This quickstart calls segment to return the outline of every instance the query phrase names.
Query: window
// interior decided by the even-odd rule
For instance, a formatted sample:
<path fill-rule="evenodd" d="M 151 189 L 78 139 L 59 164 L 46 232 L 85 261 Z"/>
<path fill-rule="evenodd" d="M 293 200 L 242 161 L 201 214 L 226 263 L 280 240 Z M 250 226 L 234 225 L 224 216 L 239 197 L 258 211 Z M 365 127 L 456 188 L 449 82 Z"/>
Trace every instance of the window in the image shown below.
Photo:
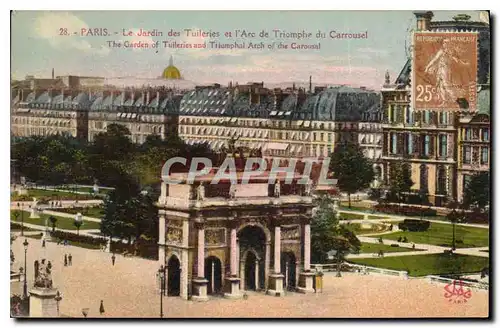
<path fill-rule="evenodd" d="M 429 123 L 430 121 L 430 112 L 429 110 L 425 110 L 424 113 L 424 123 Z"/>
<path fill-rule="evenodd" d="M 489 150 L 487 147 L 483 147 L 481 150 L 481 165 L 486 165 L 488 164 Z"/>
<path fill-rule="evenodd" d="M 429 155 L 430 145 L 430 136 L 428 135 L 427 134 L 424 138 L 424 154 L 425 156 Z"/>
<path fill-rule="evenodd" d="M 413 136 L 414 135 L 411 134 L 407 135 L 407 141 L 406 139 L 407 145 L 407 153 L 409 154 L 413 154 Z"/>
<path fill-rule="evenodd" d="M 445 135 L 441 135 L 439 136 L 440 140 L 440 156 L 442 157 L 446 157 L 447 155 L 447 136 Z"/>
<path fill-rule="evenodd" d="M 470 146 L 466 146 L 464 147 L 463 160 L 464 164 L 471 164 L 471 148 Z"/>
<path fill-rule="evenodd" d="M 473 134 L 472 137 L 473 140 L 479 140 L 479 129 L 473 129 L 472 134 Z"/>
<path fill-rule="evenodd" d="M 489 141 L 489 129 L 486 128 L 482 130 L 482 141 Z"/>
<path fill-rule="evenodd" d="M 465 131 L 465 140 L 471 140 L 472 138 L 472 132 L 470 128 L 466 128 Z"/>
<path fill-rule="evenodd" d="M 392 135 L 391 152 L 392 154 L 396 154 L 397 152 L 397 136 L 394 132 Z"/>

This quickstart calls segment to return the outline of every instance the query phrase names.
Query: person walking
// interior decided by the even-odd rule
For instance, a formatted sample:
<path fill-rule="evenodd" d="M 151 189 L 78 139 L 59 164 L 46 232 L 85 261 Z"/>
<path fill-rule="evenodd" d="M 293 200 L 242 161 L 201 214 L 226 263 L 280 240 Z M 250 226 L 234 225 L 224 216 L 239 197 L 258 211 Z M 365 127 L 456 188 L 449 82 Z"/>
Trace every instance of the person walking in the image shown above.
<path fill-rule="evenodd" d="M 104 305 L 103 304 L 103 300 L 101 300 L 100 303 L 99 311 L 101 315 L 104 313 L 105 313 Z"/>
<path fill-rule="evenodd" d="M 64 256 L 64 266 L 67 266 L 68 264 L 68 258 L 66 253 Z"/>
<path fill-rule="evenodd" d="M 46 243 L 45 239 L 43 239 L 42 244 L 42 248 L 45 248 L 46 247 Z"/>
<path fill-rule="evenodd" d="M 112 264 L 114 267 L 115 263 L 116 257 L 114 253 L 113 253 L 111 258 L 112 260 Z"/>
<path fill-rule="evenodd" d="M 68 262 L 69 266 L 72 266 L 72 256 L 70 253 L 68 257 Z"/>

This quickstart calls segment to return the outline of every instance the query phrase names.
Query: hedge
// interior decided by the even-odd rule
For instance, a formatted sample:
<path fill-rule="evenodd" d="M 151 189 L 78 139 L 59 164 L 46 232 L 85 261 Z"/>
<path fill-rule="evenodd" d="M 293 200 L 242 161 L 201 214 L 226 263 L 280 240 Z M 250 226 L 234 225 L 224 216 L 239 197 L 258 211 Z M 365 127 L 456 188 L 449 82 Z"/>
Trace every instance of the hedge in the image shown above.
<path fill-rule="evenodd" d="M 84 235 L 79 235 L 71 233 L 56 230 L 56 231 L 52 232 L 51 235 L 53 237 L 58 238 L 61 240 L 66 240 L 76 242 L 80 242 L 93 245 L 106 245 L 107 243 L 107 239 L 102 237 L 92 237 Z"/>
<path fill-rule="evenodd" d="M 403 206 L 388 204 L 377 204 L 374 208 L 375 210 L 383 213 L 410 216 L 437 216 L 437 211 L 429 208 L 424 208 L 412 206 Z"/>
<path fill-rule="evenodd" d="M 428 230 L 430 226 L 430 222 L 425 220 L 407 219 L 404 220 L 404 221 L 398 224 L 399 229 L 405 231 L 409 231 L 413 232 L 420 231 L 420 232 Z"/>

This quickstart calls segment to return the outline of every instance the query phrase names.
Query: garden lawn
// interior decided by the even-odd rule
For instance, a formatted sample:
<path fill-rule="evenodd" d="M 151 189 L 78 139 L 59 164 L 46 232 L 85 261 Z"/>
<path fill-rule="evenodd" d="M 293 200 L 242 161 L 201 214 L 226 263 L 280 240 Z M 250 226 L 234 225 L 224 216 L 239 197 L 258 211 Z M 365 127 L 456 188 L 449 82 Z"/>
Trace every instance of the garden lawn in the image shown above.
<path fill-rule="evenodd" d="M 80 208 L 70 208 L 54 209 L 57 211 L 65 213 L 74 214 L 80 213 L 84 216 L 85 216 L 102 219 L 104 216 L 104 212 L 103 208 L 97 207 L 90 207 L 82 208 L 78 207 Z"/>
<path fill-rule="evenodd" d="M 361 248 L 359 253 L 374 253 L 376 254 L 381 250 L 385 253 L 401 252 L 422 251 L 421 249 L 415 249 L 403 247 L 393 247 L 389 245 L 382 244 L 376 243 L 362 243 Z"/>
<path fill-rule="evenodd" d="M 384 225 L 376 223 L 372 224 L 372 228 L 363 229 L 361 228 L 361 224 L 357 223 L 348 223 L 344 226 L 353 232 L 357 235 L 368 234 L 372 234 L 377 233 L 384 232 L 389 228 Z"/>
<path fill-rule="evenodd" d="M 453 228 L 452 224 L 444 224 L 431 222 L 429 230 L 422 232 L 405 232 L 401 231 L 383 235 L 384 239 L 396 240 L 400 237 L 407 237 L 408 242 L 435 245 L 447 247 L 451 247 L 452 243 Z M 456 230 L 455 232 L 456 240 L 462 240 L 464 243 L 456 243 L 456 248 L 464 248 L 489 246 L 489 229 L 463 226 L 456 225 Z"/>
<path fill-rule="evenodd" d="M 407 271 L 410 276 L 441 275 L 447 274 L 470 273 L 479 272 L 485 267 L 489 267 L 489 260 L 488 258 L 455 254 L 452 255 L 443 253 L 441 254 L 420 255 L 392 257 L 357 259 L 350 259 L 349 262 L 364 265 L 388 269 L 403 271 Z"/>
<path fill-rule="evenodd" d="M 347 213 L 340 213 L 340 219 L 345 220 L 360 220 L 364 219 L 364 216 L 359 214 Z"/>
<path fill-rule="evenodd" d="M 56 216 L 57 219 L 56 228 L 70 230 L 77 230 L 73 223 L 74 219 Z M 29 219 L 30 213 L 26 211 L 22 211 L 24 212 L 24 222 L 29 224 L 33 224 L 41 226 L 41 228 L 45 226 L 45 218 L 47 218 L 51 215 L 41 214 L 39 219 Z M 92 229 L 100 229 L 100 223 L 96 222 L 83 220 L 83 223 L 79 230 Z M 20 214 L 16 220 L 14 214 L 16 212 L 22 212 L 18 210 L 12 210 L 11 213 L 11 221 L 22 222 Z M 53 228 L 49 219 L 48 224 L 50 230 Z"/>

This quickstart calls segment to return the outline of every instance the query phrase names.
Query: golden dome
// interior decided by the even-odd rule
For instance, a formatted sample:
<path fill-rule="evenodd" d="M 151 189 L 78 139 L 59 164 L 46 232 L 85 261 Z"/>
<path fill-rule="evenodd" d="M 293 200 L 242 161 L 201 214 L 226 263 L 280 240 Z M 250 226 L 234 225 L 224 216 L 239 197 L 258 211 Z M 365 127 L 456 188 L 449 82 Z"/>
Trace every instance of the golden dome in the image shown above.
<path fill-rule="evenodd" d="M 181 75 L 179 69 L 177 69 L 173 64 L 173 60 L 171 55 L 169 62 L 169 66 L 165 68 L 162 74 L 162 78 L 167 79 L 181 79 Z"/>

